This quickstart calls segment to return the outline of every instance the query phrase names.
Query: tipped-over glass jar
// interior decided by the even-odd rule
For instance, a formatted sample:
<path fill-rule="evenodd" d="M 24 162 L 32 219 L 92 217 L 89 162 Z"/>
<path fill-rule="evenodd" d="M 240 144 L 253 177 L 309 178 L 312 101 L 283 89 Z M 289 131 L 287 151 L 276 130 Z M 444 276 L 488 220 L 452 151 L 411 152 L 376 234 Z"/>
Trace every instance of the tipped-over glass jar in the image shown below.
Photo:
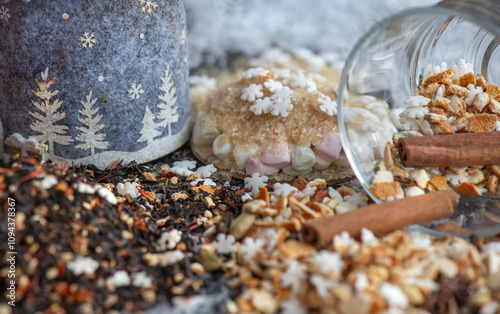
<path fill-rule="evenodd" d="M 416 8 L 404 11 L 384 19 L 375 25 L 360 39 L 351 52 L 345 64 L 339 89 L 339 127 L 345 152 L 358 179 L 365 190 L 376 203 L 440 189 L 456 187 L 466 182 L 465 187 L 470 187 L 473 191 L 465 194 L 480 194 L 480 196 L 460 196 L 460 202 L 453 215 L 449 219 L 412 226 L 413 229 L 436 235 L 450 234 L 486 236 L 500 232 L 500 201 L 497 168 L 492 166 L 404 168 L 399 162 L 394 143 L 401 137 L 482 131 L 500 131 L 500 93 L 493 84 L 500 84 L 500 4 L 496 1 L 469 0 L 465 1 L 448 0 L 431 7 Z M 386 192 L 379 194 L 373 187 L 374 181 L 397 181 L 394 194 Z M 476 115 L 475 120 L 487 119 L 489 123 L 485 130 L 474 129 L 469 120 Z M 386 175 L 392 173 L 392 179 Z"/>

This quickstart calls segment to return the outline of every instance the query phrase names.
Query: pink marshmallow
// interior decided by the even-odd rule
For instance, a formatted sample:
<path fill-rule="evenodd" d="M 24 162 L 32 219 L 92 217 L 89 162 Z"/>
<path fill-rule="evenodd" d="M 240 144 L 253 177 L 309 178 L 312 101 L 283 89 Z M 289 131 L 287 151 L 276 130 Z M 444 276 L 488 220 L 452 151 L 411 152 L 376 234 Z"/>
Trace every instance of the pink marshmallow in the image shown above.
<path fill-rule="evenodd" d="M 342 149 L 342 145 L 341 141 L 340 134 L 336 133 L 330 133 L 323 136 L 322 142 L 314 148 L 317 155 L 318 156 L 325 161 L 330 162 L 337 160 Z"/>
<path fill-rule="evenodd" d="M 250 158 L 247 162 L 245 167 L 246 171 L 247 174 L 258 173 L 261 175 L 270 175 L 275 174 L 279 172 L 279 168 L 262 163 L 259 159 L 255 158 Z"/>
<path fill-rule="evenodd" d="M 265 151 L 262 156 L 262 163 L 269 165 L 276 168 L 281 169 L 291 164 L 291 156 L 287 144 L 282 143 L 276 144 L 276 146 Z"/>

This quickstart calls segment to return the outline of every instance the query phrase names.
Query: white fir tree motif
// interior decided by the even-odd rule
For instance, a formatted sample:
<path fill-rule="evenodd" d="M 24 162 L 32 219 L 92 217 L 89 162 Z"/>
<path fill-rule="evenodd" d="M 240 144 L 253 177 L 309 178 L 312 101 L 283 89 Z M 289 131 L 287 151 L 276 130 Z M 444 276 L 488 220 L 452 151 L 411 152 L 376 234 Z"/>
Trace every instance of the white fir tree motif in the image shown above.
<path fill-rule="evenodd" d="M 77 111 L 85 117 L 83 118 L 78 118 L 79 121 L 87 127 L 77 127 L 75 128 L 81 132 L 78 136 L 77 134 L 76 140 L 82 142 L 82 144 L 76 145 L 75 148 L 86 150 L 91 150 L 91 155 L 95 155 L 95 149 L 105 149 L 109 146 L 109 142 L 103 139 L 107 136 L 104 134 L 96 134 L 100 131 L 105 127 L 105 124 L 98 124 L 101 120 L 103 116 L 102 114 L 95 115 L 100 108 L 92 108 L 95 103 L 96 103 L 97 99 L 92 99 L 92 90 L 86 97 L 86 101 L 80 101 L 84 108 Z"/>
<path fill-rule="evenodd" d="M 62 145 L 70 145 L 68 144 L 74 140 L 70 136 L 64 135 L 69 127 L 65 125 L 55 125 L 54 123 L 61 120 L 66 117 L 66 113 L 60 113 L 55 111 L 59 110 L 64 101 L 55 98 L 51 104 L 51 100 L 58 94 L 59 90 L 49 91 L 49 89 L 55 81 L 55 77 L 48 81 L 48 66 L 42 74 L 41 72 L 42 81 L 35 80 L 38 86 L 38 91 L 32 91 L 32 93 L 42 100 L 40 101 L 42 102 L 32 101 L 32 104 L 45 115 L 43 115 L 38 112 L 29 112 L 29 114 L 39 120 L 34 122 L 29 126 L 32 130 L 43 134 L 40 135 L 35 135 L 36 140 L 44 143 L 48 142 L 49 148 L 48 153 L 53 156 L 54 153 L 54 143 Z"/>
<path fill-rule="evenodd" d="M 155 117 L 155 116 L 150 110 L 146 105 L 146 108 L 144 116 L 144 117 L 142 121 L 143 127 L 141 131 L 140 130 L 141 137 L 136 141 L 139 142 L 147 141 L 148 145 L 152 143 L 153 139 L 161 134 L 161 132 L 155 129 L 159 126 L 153 121 Z"/>
<path fill-rule="evenodd" d="M 172 85 L 174 85 L 174 81 L 172 79 L 172 72 L 169 72 L 169 67 L 167 64 L 167 68 L 165 71 L 165 76 L 162 80 L 163 84 L 159 89 L 165 93 L 159 96 L 159 98 L 162 102 L 156 106 L 160 109 L 157 119 L 161 120 L 157 126 L 164 127 L 168 126 L 168 133 L 170 137 L 172 134 L 171 125 L 179 120 L 179 115 L 177 112 L 177 108 L 178 107 L 174 106 L 177 100 L 176 93 L 176 88 Z"/>

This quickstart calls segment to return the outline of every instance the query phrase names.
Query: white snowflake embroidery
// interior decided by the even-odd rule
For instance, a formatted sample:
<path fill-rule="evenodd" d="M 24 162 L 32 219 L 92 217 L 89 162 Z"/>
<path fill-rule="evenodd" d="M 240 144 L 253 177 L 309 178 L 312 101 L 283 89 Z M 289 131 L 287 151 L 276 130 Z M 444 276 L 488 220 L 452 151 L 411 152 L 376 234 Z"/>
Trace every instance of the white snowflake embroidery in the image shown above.
<path fill-rule="evenodd" d="M 116 287 L 121 287 L 130 285 L 131 281 L 129 276 L 127 272 L 123 270 L 117 270 L 113 275 L 113 276 L 107 278 L 106 281 L 108 284 L 112 284 Z"/>
<path fill-rule="evenodd" d="M 137 182 L 127 182 L 123 183 L 118 183 L 116 187 L 117 190 L 119 194 L 124 196 L 128 194 L 130 196 L 133 198 L 137 198 L 140 194 L 137 188 L 138 184 Z"/>
<path fill-rule="evenodd" d="M 97 269 L 99 265 L 99 263 L 93 259 L 89 257 L 86 257 L 78 256 L 72 261 L 67 263 L 66 266 L 72 273 L 78 276 L 78 275 L 85 274 L 90 274 L 94 273 Z"/>
<path fill-rule="evenodd" d="M 320 103 L 320 107 L 319 105 L 320 110 L 327 114 L 327 115 L 332 116 L 337 114 L 337 104 L 335 101 L 331 100 L 331 98 L 327 96 L 323 97 L 325 98 L 318 98 L 318 102 Z"/>
<path fill-rule="evenodd" d="M 223 254 L 227 254 L 231 253 L 236 252 L 237 248 L 235 244 L 235 239 L 233 235 L 228 235 L 220 233 L 216 236 L 216 241 L 213 241 L 212 244 L 214 246 L 218 253 Z"/>
<path fill-rule="evenodd" d="M 160 237 L 157 241 L 157 249 L 160 251 L 164 251 L 168 249 L 172 249 L 176 247 L 176 246 L 179 242 L 181 240 L 182 232 L 179 231 L 175 229 L 173 229 L 168 232 L 163 232 Z"/>
<path fill-rule="evenodd" d="M 269 97 L 265 97 L 264 99 L 256 99 L 254 103 L 250 106 L 249 110 L 250 110 L 256 115 L 261 115 L 265 113 L 269 113 L 271 110 L 273 103 Z"/>
<path fill-rule="evenodd" d="M 217 171 L 217 169 L 213 164 L 209 164 L 205 166 L 203 166 L 198 168 L 195 172 L 196 175 L 200 176 L 200 178 L 207 178 Z"/>
<path fill-rule="evenodd" d="M 254 173 L 250 176 L 244 179 L 245 187 L 251 190 L 251 193 L 255 195 L 260 189 L 261 188 L 266 186 L 266 182 L 268 181 L 268 177 L 263 175 L 262 177 L 259 173 Z"/>
<path fill-rule="evenodd" d="M 153 283 L 151 276 L 147 275 L 148 274 L 144 271 L 136 273 L 135 273 L 131 275 L 132 279 L 132 284 L 133 286 L 142 288 L 146 288 L 150 287 Z"/>
<path fill-rule="evenodd" d="M 173 250 L 175 251 L 170 251 L 166 253 L 165 254 L 163 258 L 160 262 L 160 265 L 164 267 L 166 266 L 175 264 L 179 262 L 183 259 L 184 259 L 184 253 L 178 250 Z"/>
<path fill-rule="evenodd" d="M 259 239 L 255 239 L 250 237 L 246 237 L 244 241 L 240 248 L 240 253 L 244 259 L 248 261 L 249 260 L 254 258 L 258 251 L 262 251 L 264 244 L 265 244 L 263 240 Z"/>
<path fill-rule="evenodd" d="M 327 274 L 331 272 L 337 274 L 341 274 L 344 268 L 344 262 L 339 254 L 335 252 L 330 252 L 325 250 L 321 250 L 318 254 L 313 257 L 313 261 L 316 266 L 320 269 L 322 273 Z"/>
<path fill-rule="evenodd" d="M 284 287 L 291 288 L 291 291 L 295 293 L 297 292 L 300 286 L 302 281 L 306 278 L 307 274 L 306 270 L 307 270 L 306 266 L 302 264 L 296 260 L 291 260 L 285 272 L 281 276 L 281 281 Z"/>
<path fill-rule="evenodd" d="M 327 297 L 329 293 L 328 291 L 337 285 L 338 282 L 334 280 L 328 279 L 322 276 L 318 275 L 311 275 L 309 280 L 313 285 L 318 293 L 319 296 L 323 298 Z"/>
<path fill-rule="evenodd" d="M 0 8 L 0 20 L 4 20 L 4 21 L 8 22 L 11 17 L 10 13 L 10 10 L 2 5 Z"/>
<path fill-rule="evenodd" d="M 142 88 L 142 86 L 140 83 L 138 84 L 133 83 L 128 91 L 129 94 L 131 99 L 140 99 L 140 95 L 145 92 L 144 91 Z"/>
<path fill-rule="evenodd" d="M 140 4 L 144 6 L 142 7 L 141 8 L 141 13 L 146 13 L 150 14 L 158 7 L 157 3 L 149 0 L 139 0 Z"/>
<path fill-rule="evenodd" d="M 469 92 L 469 94 L 466 98 L 465 96 L 465 101 L 468 106 L 471 106 L 477 94 L 479 94 L 483 92 L 482 88 L 481 87 L 477 87 L 472 84 L 468 84 L 467 88 Z"/>
<path fill-rule="evenodd" d="M 82 48 L 89 48 L 93 49 L 93 47 L 97 42 L 95 35 L 95 33 L 84 32 L 83 36 L 78 39 L 81 42 Z"/>
<path fill-rule="evenodd" d="M 243 101 L 244 100 L 252 102 L 256 100 L 256 98 L 260 98 L 263 97 L 263 91 L 262 93 L 263 86 L 259 84 L 255 84 L 253 83 L 249 85 L 249 86 L 242 89 L 242 93 L 240 97 Z"/>

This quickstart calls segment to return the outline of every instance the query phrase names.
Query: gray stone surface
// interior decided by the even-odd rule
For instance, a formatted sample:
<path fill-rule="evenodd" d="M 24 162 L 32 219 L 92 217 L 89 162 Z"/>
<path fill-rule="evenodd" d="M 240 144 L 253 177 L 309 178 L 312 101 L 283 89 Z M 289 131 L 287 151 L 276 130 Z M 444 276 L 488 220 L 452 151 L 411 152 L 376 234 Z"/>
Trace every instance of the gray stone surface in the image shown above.
<path fill-rule="evenodd" d="M 30 1 L 9 1 L 0 5 L 0 96 L 0 118 L 3 122 L 5 138 L 17 132 L 27 139 L 30 135 L 49 146 L 48 156 L 54 159 L 61 157 L 75 163 L 92 163 L 102 167 L 118 159 L 143 162 L 160 157 L 180 147 L 188 138 L 190 114 L 185 14 L 182 0 L 162 0 L 156 1 L 130 0 L 111 1 L 99 0 L 34 0 Z M 37 81 L 46 84 L 40 87 Z"/>

